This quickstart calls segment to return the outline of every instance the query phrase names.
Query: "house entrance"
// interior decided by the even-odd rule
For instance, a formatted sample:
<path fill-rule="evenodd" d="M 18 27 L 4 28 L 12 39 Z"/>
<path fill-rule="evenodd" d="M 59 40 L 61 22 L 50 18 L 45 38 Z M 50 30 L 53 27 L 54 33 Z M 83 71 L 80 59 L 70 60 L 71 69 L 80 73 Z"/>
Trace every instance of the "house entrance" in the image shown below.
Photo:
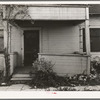
<path fill-rule="evenodd" d="M 39 48 L 39 30 L 25 30 L 24 33 L 24 66 L 31 66 L 34 61 L 38 58 Z"/>

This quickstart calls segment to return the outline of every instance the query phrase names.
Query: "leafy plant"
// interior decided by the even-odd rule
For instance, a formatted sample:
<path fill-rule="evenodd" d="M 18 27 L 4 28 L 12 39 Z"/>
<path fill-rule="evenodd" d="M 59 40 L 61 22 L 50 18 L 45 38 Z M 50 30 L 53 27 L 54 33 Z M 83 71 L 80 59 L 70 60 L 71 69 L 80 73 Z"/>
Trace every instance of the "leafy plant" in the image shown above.
<path fill-rule="evenodd" d="M 92 61 L 91 62 L 91 73 L 93 74 L 97 74 L 95 73 L 100 74 L 100 61 L 94 60 Z"/>
<path fill-rule="evenodd" d="M 39 59 L 41 60 L 37 59 L 33 64 L 33 70 L 30 72 L 30 76 L 31 75 L 33 79 L 32 80 L 31 84 L 34 88 L 34 86 L 43 88 L 50 87 L 57 87 L 61 85 L 65 85 L 69 83 L 68 82 L 67 78 L 66 78 L 62 76 L 58 76 L 53 70 L 53 68 L 55 64 L 51 64 L 53 63 L 50 61 L 48 61 L 43 58 Z"/>
<path fill-rule="evenodd" d="M 38 71 L 40 71 L 48 73 L 53 72 L 53 66 L 56 65 L 51 63 L 53 62 L 45 60 L 44 58 L 40 58 L 40 60 L 38 59 L 34 62 L 32 68 L 33 66 L 33 70 Z"/>
<path fill-rule="evenodd" d="M 5 78 L 4 77 L 4 71 L 2 70 L 0 70 L 0 85 L 3 81 L 4 83 Z"/>
<path fill-rule="evenodd" d="M 71 87 L 65 87 L 61 88 L 62 87 L 56 89 L 58 90 L 55 91 L 76 91 L 76 89 Z"/>

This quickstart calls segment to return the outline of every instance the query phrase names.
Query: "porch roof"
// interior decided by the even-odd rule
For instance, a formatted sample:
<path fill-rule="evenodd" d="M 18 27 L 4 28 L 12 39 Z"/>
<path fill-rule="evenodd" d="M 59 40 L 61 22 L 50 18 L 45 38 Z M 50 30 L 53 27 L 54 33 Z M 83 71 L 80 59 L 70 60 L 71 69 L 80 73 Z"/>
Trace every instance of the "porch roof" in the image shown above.
<path fill-rule="evenodd" d="M 86 18 L 86 6 L 82 5 L 29 5 L 31 6 L 27 5 L 21 6 L 15 5 L 14 4 L 13 9 L 10 15 L 10 19 L 18 19 L 31 20 L 29 19 L 36 20 L 85 20 Z M 7 11 L 5 11 L 5 15 L 7 15 L 3 17 L 6 18 L 8 15 L 9 17 L 9 12 L 11 8 L 9 7 L 7 7 Z"/>
<path fill-rule="evenodd" d="M 79 21 L 75 20 L 70 20 L 66 21 L 62 20 L 64 21 L 58 20 L 60 21 L 56 20 L 52 21 L 50 20 L 46 21 L 48 20 L 38 20 L 40 21 L 36 20 L 35 21 L 33 20 L 14 20 L 14 21 L 19 27 L 23 28 L 28 27 L 26 28 L 30 27 L 28 28 L 35 27 L 40 27 L 49 25 L 53 26 L 52 25 L 56 26 L 54 25 L 63 25 L 67 26 L 72 25 L 70 26 L 77 25 L 84 22 L 84 20 L 77 20 Z"/>

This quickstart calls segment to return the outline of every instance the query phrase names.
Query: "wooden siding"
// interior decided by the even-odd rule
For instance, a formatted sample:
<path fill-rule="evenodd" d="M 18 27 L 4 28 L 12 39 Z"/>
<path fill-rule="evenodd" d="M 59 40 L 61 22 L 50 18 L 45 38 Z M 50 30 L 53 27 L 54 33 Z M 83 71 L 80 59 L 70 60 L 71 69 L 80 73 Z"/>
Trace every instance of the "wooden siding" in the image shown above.
<path fill-rule="evenodd" d="M 55 6 L 49 7 L 44 6 L 38 7 L 40 6 L 35 6 L 33 7 L 28 7 L 28 9 L 24 7 L 20 8 L 22 7 L 19 7 L 15 9 L 11 12 L 10 18 L 13 19 L 27 19 L 42 20 L 85 20 L 85 9 L 87 8 L 83 7 L 59 7 L 61 6 L 56 7 L 58 6 L 54 7 Z M 18 15 L 18 10 L 19 12 L 22 11 L 26 13 L 25 11 L 28 11 L 28 14 L 20 13 Z M 6 13 L 6 17 L 8 16 L 7 13 L 8 12 L 10 11 L 7 11 Z"/>
<path fill-rule="evenodd" d="M 97 28 L 97 25 L 99 29 L 100 27 L 100 16 L 90 16 L 90 21 L 89 19 L 90 23 L 90 26 L 91 28 L 93 25 L 94 29 L 96 25 Z"/>
<path fill-rule="evenodd" d="M 80 49 L 79 44 L 79 28 L 78 26 L 68 25 L 70 26 L 66 25 L 62 25 L 58 24 L 59 25 L 49 25 L 42 28 L 41 34 L 41 38 L 42 42 L 41 41 L 42 49 L 41 47 L 42 53 L 54 53 L 52 54 L 57 53 L 62 53 L 66 54 L 75 52 L 76 51 L 80 52 L 79 51 L 79 47 Z"/>
<path fill-rule="evenodd" d="M 29 9 L 29 15 L 30 15 L 32 19 L 43 20 L 43 19 L 46 20 L 74 20 L 78 19 L 79 20 L 84 20 L 85 18 L 85 8 L 71 8 L 67 7 L 69 8 L 65 7 L 29 7 L 28 11 Z"/>
<path fill-rule="evenodd" d="M 67 55 L 53 54 L 39 54 L 39 58 L 44 58 L 49 61 L 53 61 L 52 62 L 54 65 L 55 63 L 54 68 L 53 70 L 59 75 L 64 75 L 69 74 L 70 75 L 79 74 L 85 72 L 86 74 L 87 66 L 86 68 L 87 64 L 87 56 L 73 55 L 72 54 L 70 55 L 71 54 Z"/>
<path fill-rule="evenodd" d="M 100 52 L 91 52 L 91 60 L 92 60 L 97 57 L 99 57 L 100 60 Z"/>
<path fill-rule="evenodd" d="M 22 60 L 22 49 L 21 51 L 22 47 L 22 30 L 17 27 L 12 26 L 11 31 L 11 52 L 10 50 L 11 53 L 16 52 L 18 53 L 18 66 L 21 66 Z"/>

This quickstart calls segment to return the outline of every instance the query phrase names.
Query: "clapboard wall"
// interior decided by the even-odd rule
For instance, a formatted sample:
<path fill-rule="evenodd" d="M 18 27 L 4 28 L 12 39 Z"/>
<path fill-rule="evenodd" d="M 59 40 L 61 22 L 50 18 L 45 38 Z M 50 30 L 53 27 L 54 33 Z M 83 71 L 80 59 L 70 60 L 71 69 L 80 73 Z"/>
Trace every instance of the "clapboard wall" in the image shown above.
<path fill-rule="evenodd" d="M 63 22 L 60 22 L 56 24 L 55 22 L 51 24 L 47 23 L 46 24 L 41 26 L 42 27 L 41 30 L 41 52 L 44 53 L 54 53 L 52 54 L 56 53 L 61 54 L 72 53 L 76 51 L 79 51 L 79 29 L 78 25 L 73 25 L 73 24 L 71 25 L 67 24 L 63 24 Z"/>
<path fill-rule="evenodd" d="M 69 75 L 73 75 L 77 74 L 86 73 L 87 69 L 87 57 L 85 56 L 70 54 L 65 55 L 57 54 L 39 54 L 39 58 L 45 58 L 46 61 L 51 61 L 52 64 L 54 64 L 53 69 L 58 75 L 63 75 L 61 76 L 68 74 Z"/>
<path fill-rule="evenodd" d="M 90 14 L 90 18 L 89 21 L 90 27 L 92 27 L 97 28 L 95 27 L 100 28 L 100 15 L 93 15 L 91 16 Z"/>
<path fill-rule="evenodd" d="M 14 26 L 11 26 L 10 40 L 10 45 L 9 43 L 10 47 L 10 51 L 11 53 L 16 52 L 18 53 L 18 64 L 16 65 L 21 66 L 22 64 L 22 35 L 23 31 L 19 28 Z"/>
<path fill-rule="evenodd" d="M 75 19 L 80 20 L 86 19 L 85 18 L 85 8 L 77 7 L 73 8 L 75 7 L 59 7 L 61 6 L 57 7 L 45 7 L 41 6 L 43 7 L 29 7 L 28 9 L 29 15 L 30 15 L 32 19 L 39 20 L 44 20 L 42 19 L 47 20 L 77 20 Z"/>
<path fill-rule="evenodd" d="M 67 6 L 66 4 L 66 6 L 54 5 L 50 6 L 52 5 L 40 5 L 42 6 L 36 5 L 29 5 L 31 6 L 26 7 L 28 6 L 23 6 L 15 7 L 11 13 L 10 18 L 13 19 L 21 19 L 28 20 L 26 19 L 41 20 L 83 20 L 87 19 L 85 18 L 86 14 L 86 7 L 80 6 L 79 5 L 75 7 L 74 5 Z M 9 9 L 8 7 L 7 9 L 8 11 L 5 12 L 5 15 L 8 16 L 9 14 L 8 15 Z M 25 13 L 19 13 L 18 15 L 18 12 L 22 12 L 21 11 Z M 4 17 L 5 19 L 5 16 Z"/>
<path fill-rule="evenodd" d="M 79 36 L 80 32 L 79 28 L 79 24 L 73 24 L 73 22 L 64 23 L 62 22 L 57 23 L 53 22 L 52 24 L 48 23 L 42 24 L 41 31 L 41 53 L 39 53 L 39 58 L 45 58 L 47 60 L 52 61 L 52 63 L 56 65 L 54 65 L 54 70 L 57 74 L 61 75 L 65 75 L 67 74 L 71 75 L 78 74 L 85 72 L 86 74 L 87 68 L 87 56 L 77 55 L 79 54 L 75 54 L 73 53 L 77 51 L 80 52 L 80 42 L 79 38 L 80 38 Z"/>

